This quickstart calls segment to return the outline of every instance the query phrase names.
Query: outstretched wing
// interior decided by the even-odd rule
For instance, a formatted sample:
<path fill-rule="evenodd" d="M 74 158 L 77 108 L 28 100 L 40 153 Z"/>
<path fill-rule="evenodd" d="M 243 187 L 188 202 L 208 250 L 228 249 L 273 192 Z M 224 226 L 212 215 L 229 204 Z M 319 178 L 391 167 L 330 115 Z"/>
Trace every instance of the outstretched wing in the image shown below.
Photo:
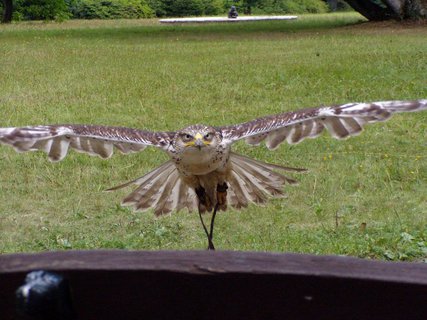
<path fill-rule="evenodd" d="M 241 139 L 245 139 L 248 144 L 255 145 L 260 144 L 264 139 L 269 149 L 274 149 L 285 140 L 292 145 L 300 142 L 307 138 L 314 138 L 319 136 L 325 128 L 334 138 L 343 139 L 360 134 L 365 124 L 388 120 L 394 113 L 427 110 L 427 99 L 422 100 L 406 101 L 389 101 L 366 103 L 349 103 L 342 105 L 329 106 L 307 109 L 260 118 L 244 123 L 236 125 L 220 127 L 219 129 L 222 133 L 224 142 L 230 144 Z"/>
<path fill-rule="evenodd" d="M 0 128 L 0 143 L 11 145 L 19 152 L 42 150 L 47 153 L 50 161 L 60 161 L 65 157 L 70 147 L 76 151 L 107 158 L 111 157 L 114 147 L 123 153 L 128 153 L 141 151 L 148 146 L 153 146 L 166 149 L 169 145 L 174 133 L 168 132 L 152 132 L 120 127 L 99 126 L 85 125 L 52 125 L 48 126 L 34 126 L 11 128 Z"/>

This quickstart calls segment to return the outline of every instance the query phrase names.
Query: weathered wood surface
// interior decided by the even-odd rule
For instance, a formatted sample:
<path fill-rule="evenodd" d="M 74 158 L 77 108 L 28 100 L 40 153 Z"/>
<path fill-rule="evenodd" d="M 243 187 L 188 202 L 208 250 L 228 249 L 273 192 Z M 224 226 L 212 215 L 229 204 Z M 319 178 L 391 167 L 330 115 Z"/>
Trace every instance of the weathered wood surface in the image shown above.
<path fill-rule="evenodd" d="M 167 251 L 113 251 L 72 251 L 6 255 L 0 256 L 0 319 L 14 319 L 14 292 L 22 283 L 27 272 L 41 269 L 53 271 L 64 275 L 70 282 L 74 306 L 80 319 L 281 319 L 427 319 L 427 264 L 415 263 L 397 263 L 374 261 L 345 257 L 243 252 Z"/>
<path fill-rule="evenodd" d="M 284 20 L 294 20 L 298 18 L 297 16 L 281 16 L 244 16 L 235 18 L 219 17 L 205 17 L 183 18 L 177 18 L 159 19 L 160 24 L 161 23 L 209 23 L 228 22 L 233 23 L 237 22 L 258 21 Z"/>

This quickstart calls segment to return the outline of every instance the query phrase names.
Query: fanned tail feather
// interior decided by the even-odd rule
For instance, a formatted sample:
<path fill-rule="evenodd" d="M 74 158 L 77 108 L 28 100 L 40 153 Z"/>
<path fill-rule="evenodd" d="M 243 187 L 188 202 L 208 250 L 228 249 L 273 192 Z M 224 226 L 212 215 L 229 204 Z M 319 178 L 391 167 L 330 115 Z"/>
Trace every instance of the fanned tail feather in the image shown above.
<path fill-rule="evenodd" d="M 176 168 L 172 161 L 168 161 L 161 166 L 155 169 L 143 176 L 139 178 L 121 185 L 111 188 L 105 191 L 112 191 L 132 185 L 138 186 L 134 191 L 123 199 L 122 205 L 132 207 L 137 211 L 145 211 L 153 207 L 155 215 L 160 215 L 167 214 L 173 211 L 178 211 L 186 207 L 190 212 L 197 208 L 197 202 L 195 192 L 182 181 Z"/>
<path fill-rule="evenodd" d="M 231 152 L 230 159 L 232 166 L 232 171 L 229 177 L 228 182 L 229 186 L 227 198 L 227 203 L 236 209 L 244 208 L 251 202 L 258 204 L 263 204 L 267 201 L 269 197 L 278 198 L 284 196 L 283 188 L 285 184 L 296 184 L 297 181 L 273 170 L 291 171 L 300 172 L 307 169 L 291 168 L 262 162 Z"/>
<path fill-rule="evenodd" d="M 154 213 L 158 216 L 187 208 L 191 212 L 199 208 L 196 192 L 184 182 L 179 175 L 174 163 L 170 160 L 154 170 L 139 178 L 118 186 L 109 189 L 106 191 L 114 191 L 132 185 L 137 185 L 136 189 L 122 200 L 122 205 L 132 207 L 138 211 L 145 211 L 151 208 L 154 209 Z M 247 207 L 249 203 L 264 204 L 271 197 L 278 198 L 284 196 L 283 187 L 287 184 L 296 184 L 297 181 L 278 172 L 276 170 L 300 172 L 306 169 L 291 168 L 262 162 L 235 153 L 231 153 L 230 160 L 232 168 L 227 177 L 228 190 L 227 191 L 227 203 L 235 209 L 239 209 Z M 219 209 L 225 210 L 225 206 Z"/>

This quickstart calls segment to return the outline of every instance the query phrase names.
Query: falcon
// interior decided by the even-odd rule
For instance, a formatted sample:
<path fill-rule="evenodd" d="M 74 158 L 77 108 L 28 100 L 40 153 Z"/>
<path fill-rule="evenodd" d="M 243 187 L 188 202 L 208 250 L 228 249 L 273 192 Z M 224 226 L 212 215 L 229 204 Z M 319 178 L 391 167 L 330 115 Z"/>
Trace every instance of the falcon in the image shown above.
<path fill-rule="evenodd" d="M 324 131 L 328 131 L 335 139 L 343 139 L 360 134 L 365 125 L 389 119 L 395 113 L 427 110 L 427 99 L 408 101 L 386 101 L 367 103 L 351 103 L 298 110 L 259 118 L 240 124 L 216 127 L 207 125 L 191 125 L 178 131 L 157 132 L 120 127 L 89 125 L 52 125 L 0 128 L 0 143 L 11 145 L 19 152 L 42 150 L 47 153 L 49 160 L 54 162 L 62 160 L 70 149 L 107 159 L 111 157 L 115 149 L 124 154 L 139 152 L 150 146 L 162 149 L 169 155 L 170 160 L 148 173 L 134 180 L 107 190 L 112 191 L 132 185 L 137 187 L 122 201 L 123 205 L 132 207 L 138 211 L 153 209 L 156 215 L 161 215 L 184 209 L 191 211 L 197 210 L 207 237 L 210 249 L 214 249 L 212 240 L 214 219 L 217 211 L 225 211 L 229 205 L 235 209 L 247 207 L 249 203 L 262 204 L 270 198 L 282 197 L 284 185 L 297 183 L 293 178 L 284 175 L 283 171 L 299 172 L 306 170 L 265 163 L 236 153 L 231 148 L 234 142 L 244 139 L 250 145 L 259 145 L 264 141 L 268 149 L 276 149 L 284 140 L 290 144 L 297 144 L 307 138 L 316 138 Z M 209 232 L 206 227 L 201 216 L 205 212 L 213 212 Z"/>

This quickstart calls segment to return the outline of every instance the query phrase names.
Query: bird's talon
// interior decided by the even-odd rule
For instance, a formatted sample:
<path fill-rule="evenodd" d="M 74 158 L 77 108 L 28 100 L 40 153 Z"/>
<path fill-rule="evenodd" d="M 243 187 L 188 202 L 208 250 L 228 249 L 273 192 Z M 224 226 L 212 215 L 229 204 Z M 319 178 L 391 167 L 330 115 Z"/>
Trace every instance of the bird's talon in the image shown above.
<path fill-rule="evenodd" d="M 212 209 L 212 204 L 203 187 L 200 187 L 195 189 L 196 194 L 199 200 L 199 207 L 204 208 L 203 212 L 204 211 L 211 211 Z"/>
<path fill-rule="evenodd" d="M 224 182 L 222 185 L 218 184 L 217 187 L 217 201 L 220 207 L 226 204 L 227 195 L 227 191 L 228 187 L 226 183 Z"/>
<path fill-rule="evenodd" d="M 206 203 L 206 196 L 205 189 L 201 187 L 197 188 L 196 187 L 195 191 L 200 203 L 205 205 Z"/>

